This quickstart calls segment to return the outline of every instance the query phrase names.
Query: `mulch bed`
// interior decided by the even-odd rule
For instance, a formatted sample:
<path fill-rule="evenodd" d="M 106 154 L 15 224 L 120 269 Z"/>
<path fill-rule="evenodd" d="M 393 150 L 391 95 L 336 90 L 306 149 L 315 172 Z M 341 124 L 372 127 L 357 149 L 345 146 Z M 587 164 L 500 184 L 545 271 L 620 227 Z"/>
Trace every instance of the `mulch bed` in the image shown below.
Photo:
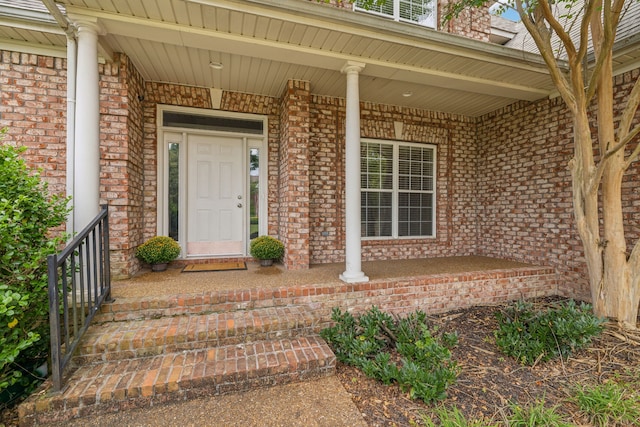
<path fill-rule="evenodd" d="M 502 354 L 496 346 L 493 331 L 498 328 L 494 313 L 500 306 L 482 306 L 429 317 L 430 322 L 444 332 L 458 331 L 458 344 L 452 353 L 461 370 L 457 383 L 448 389 L 448 397 L 437 405 L 457 406 L 468 418 L 484 418 L 492 422 L 503 421 L 509 413 L 509 404 L 516 401 L 522 406 L 544 399 L 546 407 L 558 406 L 557 411 L 566 414 L 575 425 L 588 425 L 576 406 L 567 401 L 569 389 L 577 384 L 594 384 L 615 378 L 640 384 L 640 336 L 619 331 L 616 325 L 610 323 L 603 334 L 594 340 L 591 346 L 574 354 L 567 360 L 556 360 L 528 367 Z M 370 426 L 408 426 L 423 425 L 423 416 L 428 415 L 434 406 L 411 400 L 396 386 L 388 386 L 366 377 L 361 371 L 343 364 L 338 364 L 338 377 L 367 421 Z M 539 300 L 536 304 L 547 304 L 550 300 Z"/>

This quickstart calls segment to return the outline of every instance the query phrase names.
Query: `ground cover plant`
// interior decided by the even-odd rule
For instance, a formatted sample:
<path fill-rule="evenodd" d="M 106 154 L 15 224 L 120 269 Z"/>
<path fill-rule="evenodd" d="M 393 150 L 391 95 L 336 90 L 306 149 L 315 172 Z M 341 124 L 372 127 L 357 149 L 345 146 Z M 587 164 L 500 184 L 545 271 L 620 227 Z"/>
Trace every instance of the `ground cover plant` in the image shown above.
<path fill-rule="evenodd" d="M 426 322 L 426 313 L 417 311 L 402 318 L 394 317 L 373 307 L 369 311 L 355 318 L 348 312 L 342 312 L 338 307 L 333 310 L 332 319 L 335 325 L 321 331 L 321 335 L 333 349 L 339 361 L 352 365 L 360 369 L 368 376 L 389 385 L 395 383 L 412 399 L 421 399 L 424 403 L 443 399 L 449 386 L 454 383 L 457 375 L 457 366 L 451 359 L 451 348 L 457 343 L 456 333 L 447 333 L 437 336 L 433 335 Z"/>
<path fill-rule="evenodd" d="M 576 404 L 592 425 L 599 427 L 603 427 L 615 425 L 640 425 L 640 395 L 637 384 L 623 384 L 613 381 L 593 386 L 594 387 L 580 386 L 576 387 L 570 399 Z"/>
<path fill-rule="evenodd" d="M 499 305 L 474 307 L 447 313 L 427 316 L 426 321 L 440 333 L 457 332 L 458 339 L 450 357 L 458 369 L 457 380 L 448 387 L 446 398 L 434 404 L 410 399 L 408 393 L 393 385 L 389 386 L 366 376 L 361 370 L 343 363 L 338 363 L 338 378 L 349 393 L 369 426 L 415 426 L 498 427 L 517 426 L 599 426 L 594 414 L 604 414 L 593 403 L 582 409 L 577 401 L 578 389 L 599 396 L 605 394 L 600 388 L 605 384 L 614 384 L 617 389 L 625 391 L 621 397 L 615 394 L 595 399 L 605 401 L 606 408 L 624 408 L 623 412 L 631 414 L 640 409 L 640 334 L 621 329 L 613 322 L 604 323 L 602 333 L 593 337 L 591 344 L 564 357 L 555 358 L 529 366 L 503 353 L 496 344 L 495 331 L 500 327 L 495 312 L 513 307 L 513 303 Z M 559 297 L 528 301 L 536 311 L 544 311 L 558 307 Z M 603 425 L 628 427 L 640 425 L 640 421 L 632 415 L 626 419 L 611 418 Z"/>
<path fill-rule="evenodd" d="M 567 357 L 573 352 L 590 344 L 593 338 L 602 332 L 604 320 L 593 315 L 591 306 L 587 304 L 576 304 L 572 299 L 550 305 L 541 309 L 535 309 L 531 302 L 519 301 L 495 312 L 499 326 L 495 333 L 496 344 L 504 353 L 527 365 L 532 365 L 541 361 L 545 362 L 557 357 Z"/>

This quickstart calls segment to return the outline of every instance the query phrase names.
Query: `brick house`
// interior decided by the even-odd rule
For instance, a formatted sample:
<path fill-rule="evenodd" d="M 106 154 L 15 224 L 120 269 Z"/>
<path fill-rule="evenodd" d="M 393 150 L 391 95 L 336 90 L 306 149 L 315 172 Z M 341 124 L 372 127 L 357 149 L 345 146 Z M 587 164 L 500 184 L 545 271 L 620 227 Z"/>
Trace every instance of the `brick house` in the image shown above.
<path fill-rule="evenodd" d="M 581 245 L 573 224 L 570 175 L 566 165 L 572 154 L 571 116 L 555 92 L 540 55 L 526 51 L 521 30 L 479 9 L 443 26 L 431 6 L 415 15 L 399 7 L 401 0 L 388 1 L 386 8 L 368 12 L 345 2 L 329 5 L 303 0 L 179 0 L 63 1 L 0 0 L 0 80 L 2 87 L 0 126 L 9 128 L 5 142 L 27 145 L 29 163 L 41 167 L 53 190 L 73 195 L 74 210 L 68 229 L 78 231 L 96 215 L 102 202 L 110 205 L 112 267 L 114 276 L 127 277 L 141 268 L 133 253 L 138 245 L 156 234 L 172 236 L 181 244 L 185 261 L 247 258 L 249 238 L 259 233 L 277 236 L 286 244 L 284 263 L 287 269 L 306 269 L 312 264 L 346 262 L 343 281 L 367 281 L 360 260 L 486 255 L 554 267 L 563 278 L 561 293 L 588 299 Z M 616 58 L 616 99 L 623 100 L 640 74 L 640 44 L 632 26 L 622 28 Z M 640 235 L 640 166 L 636 163 L 626 181 L 624 203 L 629 237 L 634 243 Z"/>

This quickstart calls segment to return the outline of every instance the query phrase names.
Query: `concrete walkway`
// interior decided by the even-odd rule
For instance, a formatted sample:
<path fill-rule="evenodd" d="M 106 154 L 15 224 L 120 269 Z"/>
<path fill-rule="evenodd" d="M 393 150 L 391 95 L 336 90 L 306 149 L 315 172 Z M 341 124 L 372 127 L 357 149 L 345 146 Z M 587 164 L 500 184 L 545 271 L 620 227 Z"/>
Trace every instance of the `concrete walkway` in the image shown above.
<path fill-rule="evenodd" d="M 258 389 L 243 393 L 162 405 L 146 409 L 136 409 L 78 419 L 54 425 L 58 427 L 152 427 L 224 426 L 303 427 L 363 427 L 367 425 L 346 391 L 337 378 L 334 376 L 316 380 L 273 387 L 266 389 Z"/>

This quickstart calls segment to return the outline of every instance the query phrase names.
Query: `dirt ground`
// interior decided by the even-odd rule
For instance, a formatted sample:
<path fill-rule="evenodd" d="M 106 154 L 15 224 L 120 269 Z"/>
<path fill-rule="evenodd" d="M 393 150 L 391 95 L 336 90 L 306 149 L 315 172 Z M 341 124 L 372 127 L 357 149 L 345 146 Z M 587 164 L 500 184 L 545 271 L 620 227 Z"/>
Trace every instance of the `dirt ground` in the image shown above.
<path fill-rule="evenodd" d="M 589 425 L 579 412 L 577 407 L 567 401 L 568 392 L 575 384 L 594 384 L 615 378 L 640 385 L 640 337 L 620 333 L 615 325 L 608 325 L 604 333 L 592 343 L 590 347 L 575 354 L 567 360 L 550 361 L 530 368 L 521 365 L 512 359 L 500 353 L 496 346 L 493 331 L 498 328 L 494 313 L 500 306 L 472 308 L 430 317 L 431 323 L 446 332 L 457 331 L 459 341 L 452 353 L 454 358 L 462 369 L 456 384 L 450 388 L 446 400 L 439 403 L 449 407 L 454 405 L 469 418 L 481 418 L 494 423 L 504 420 L 509 413 L 509 402 L 517 402 L 523 406 L 543 398 L 547 407 L 558 406 L 558 412 L 565 413 L 576 426 Z M 338 364 L 338 377 L 363 415 L 369 426 L 410 426 L 423 425 L 423 416 L 429 414 L 434 406 L 411 400 L 395 386 L 387 386 L 368 378 L 354 367 Z"/>

